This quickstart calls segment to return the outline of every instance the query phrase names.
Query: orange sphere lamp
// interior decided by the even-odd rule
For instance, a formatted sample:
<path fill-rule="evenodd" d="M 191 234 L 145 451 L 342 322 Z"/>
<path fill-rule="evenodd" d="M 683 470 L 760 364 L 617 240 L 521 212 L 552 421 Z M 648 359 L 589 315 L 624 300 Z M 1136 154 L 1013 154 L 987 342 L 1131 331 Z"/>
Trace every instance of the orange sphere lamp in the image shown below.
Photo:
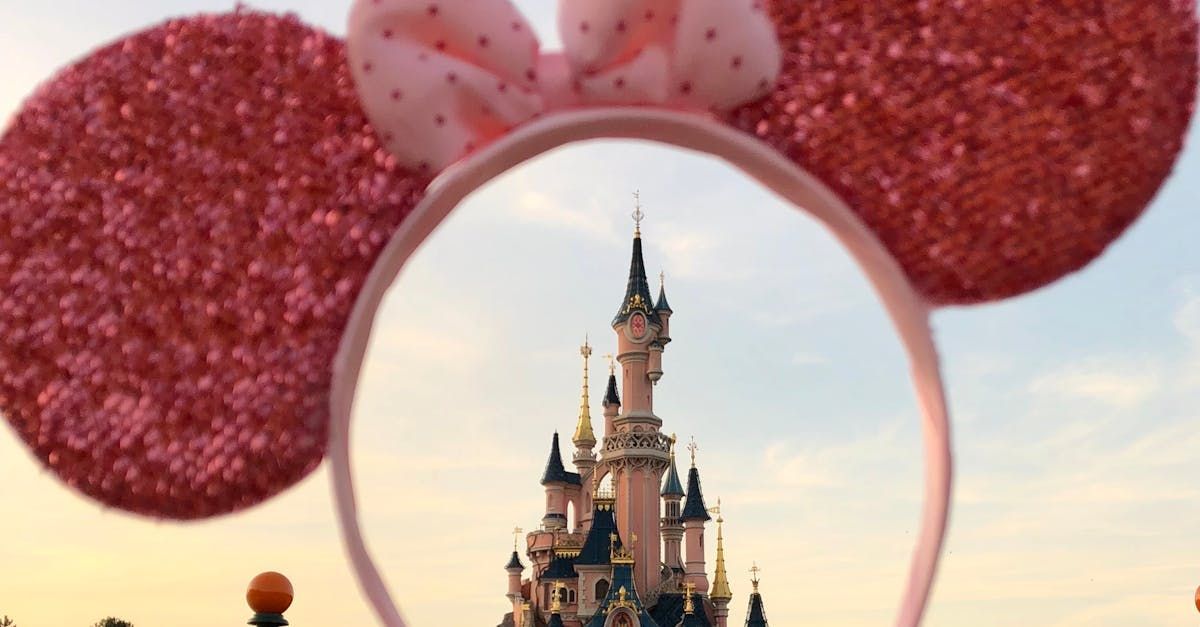
<path fill-rule="evenodd" d="M 1200 610 L 1200 587 L 1198 587 L 1196 591 L 1195 598 L 1195 603 L 1198 610 L 1199 612 Z"/>
<path fill-rule="evenodd" d="M 290 607 L 294 597 L 294 592 L 291 582 L 282 574 L 275 572 L 263 572 L 252 579 L 247 589 L 246 598 L 248 604 L 255 614 L 247 623 L 259 627 L 285 626 L 289 624 L 282 614 Z"/>

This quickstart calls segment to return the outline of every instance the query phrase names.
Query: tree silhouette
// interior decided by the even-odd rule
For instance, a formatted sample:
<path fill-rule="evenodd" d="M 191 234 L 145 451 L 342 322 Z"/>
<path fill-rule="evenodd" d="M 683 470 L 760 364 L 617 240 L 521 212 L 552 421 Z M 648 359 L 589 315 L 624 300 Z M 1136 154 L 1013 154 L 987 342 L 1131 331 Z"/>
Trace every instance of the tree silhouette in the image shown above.
<path fill-rule="evenodd" d="M 108 617 L 94 624 L 93 627 L 134 627 L 134 625 L 127 621 L 111 617 Z"/>

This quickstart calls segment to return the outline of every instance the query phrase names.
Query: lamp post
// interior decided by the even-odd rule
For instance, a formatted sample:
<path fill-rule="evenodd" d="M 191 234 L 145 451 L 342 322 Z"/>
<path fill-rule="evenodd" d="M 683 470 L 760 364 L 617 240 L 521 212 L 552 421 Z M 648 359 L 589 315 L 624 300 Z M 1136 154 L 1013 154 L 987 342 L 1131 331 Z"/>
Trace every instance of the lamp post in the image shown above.
<path fill-rule="evenodd" d="M 291 582 L 282 574 L 275 572 L 265 572 L 258 575 L 251 580 L 246 593 L 246 599 L 249 606 L 255 613 L 247 624 L 259 627 L 270 627 L 285 626 L 289 624 L 282 614 L 290 607 L 294 597 L 294 592 Z"/>

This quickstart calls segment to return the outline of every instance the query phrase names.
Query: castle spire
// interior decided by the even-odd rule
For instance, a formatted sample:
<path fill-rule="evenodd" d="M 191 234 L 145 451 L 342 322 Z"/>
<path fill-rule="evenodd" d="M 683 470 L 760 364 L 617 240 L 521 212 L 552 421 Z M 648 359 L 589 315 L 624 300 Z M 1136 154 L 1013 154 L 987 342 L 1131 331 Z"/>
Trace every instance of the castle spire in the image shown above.
<path fill-rule="evenodd" d="M 670 464 L 668 467 L 667 474 L 660 492 L 660 496 L 673 496 L 682 497 L 686 495 L 684 491 L 676 468 L 675 453 L 674 449 L 676 440 L 673 434 L 671 439 L 670 460 Z"/>
<path fill-rule="evenodd" d="M 585 342 L 579 351 L 583 358 L 583 377 L 581 403 L 577 426 L 573 439 L 574 444 L 579 448 L 590 449 L 596 445 L 596 440 L 591 421 L 589 393 L 589 359 L 592 353 L 592 348 L 585 336 Z"/>
<path fill-rule="evenodd" d="M 659 275 L 660 281 L 660 292 L 654 307 L 655 311 L 670 313 L 674 313 L 668 302 L 665 292 L 665 273 L 661 271 Z"/>
<path fill-rule="evenodd" d="M 614 407 L 618 407 L 622 404 L 617 389 L 616 372 L 616 364 L 614 356 L 611 354 L 604 355 L 609 361 L 609 376 L 603 403 L 606 408 L 610 406 Z"/>
<path fill-rule="evenodd" d="M 551 448 L 546 467 L 541 481 L 542 485 L 555 482 L 568 482 L 568 475 L 562 461 L 559 439 L 559 433 L 555 431 L 552 439 Z"/>
<path fill-rule="evenodd" d="M 716 556 L 716 571 L 709 597 L 715 601 L 723 601 L 727 602 L 732 599 L 732 595 L 726 570 L 725 563 L 723 540 L 723 516 L 721 512 L 720 499 L 718 499 L 718 505 L 714 510 L 718 515 L 717 521 L 718 529 Z"/>
<path fill-rule="evenodd" d="M 686 499 L 682 514 L 683 520 L 691 520 L 710 521 L 711 517 L 704 502 L 701 486 L 699 472 L 695 464 L 697 446 L 693 438 L 689 446 L 692 459 L 692 465 L 689 471 Z"/>
<path fill-rule="evenodd" d="M 752 576 L 753 591 L 751 595 L 745 625 L 747 627 L 770 627 L 766 618 L 761 595 L 759 591 L 759 580 L 758 573 L 762 570 L 755 564 L 751 570 Z"/>
<path fill-rule="evenodd" d="M 626 292 L 616 316 L 613 321 L 614 326 L 626 321 L 634 311 L 640 311 L 648 317 L 652 315 L 654 306 L 646 274 L 645 264 L 643 256 L 640 226 L 645 214 L 642 212 L 639 199 L 637 207 L 633 215 L 636 225 L 630 269 Z"/>

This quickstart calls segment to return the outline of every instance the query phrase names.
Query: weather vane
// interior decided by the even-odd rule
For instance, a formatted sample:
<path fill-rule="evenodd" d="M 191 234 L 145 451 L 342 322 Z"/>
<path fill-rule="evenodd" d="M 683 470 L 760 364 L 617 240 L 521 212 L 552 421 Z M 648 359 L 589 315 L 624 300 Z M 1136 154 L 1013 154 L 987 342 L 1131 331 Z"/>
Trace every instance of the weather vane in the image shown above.
<path fill-rule="evenodd" d="M 609 365 L 610 375 L 614 375 L 616 362 L 615 361 L 615 356 L 611 353 L 609 353 L 602 356 L 609 361 Z"/>
<path fill-rule="evenodd" d="M 640 190 L 634 192 L 633 195 L 635 199 L 635 210 L 632 215 L 635 222 L 635 233 L 640 236 L 640 225 L 645 216 L 640 203 Z"/>
<path fill-rule="evenodd" d="M 758 574 L 761 570 L 754 561 L 753 566 L 750 570 L 752 574 L 752 583 L 756 592 L 758 588 L 759 580 Z"/>
<path fill-rule="evenodd" d="M 518 543 L 519 537 L 524 531 L 519 527 L 514 527 L 513 531 L 514 539 L 514 551 L 518 550 Z"/>
<path fill-rule="evenodd" d="M 660 289 L 665 289 L 665 272 L 661 271 L 660 272 L 659 276 L 660 280 Z"/>
<path fill-rule="evenodd" d="M 580 349 L 581 354 L 585 359 L 588 358 L 592 355 L 592 349 L 590 345 L 589 336 L 585 333 L 585 341 L 584 345 Z"/>
<path fill-rule="evenodd" d="M 695 441 L 694 436 L 690 437 L 690 442 L 687 447 L 691 454 L 691 458 L 692 466 L 695 467 L 696 454 L 698 447 Z"/>

